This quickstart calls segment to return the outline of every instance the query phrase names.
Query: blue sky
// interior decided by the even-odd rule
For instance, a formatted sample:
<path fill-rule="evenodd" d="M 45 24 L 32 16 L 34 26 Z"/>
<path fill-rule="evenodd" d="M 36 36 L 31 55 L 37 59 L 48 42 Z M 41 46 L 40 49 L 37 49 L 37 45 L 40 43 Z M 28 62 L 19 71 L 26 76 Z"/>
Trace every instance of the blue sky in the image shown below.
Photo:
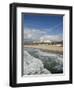
<path fill-rule="evenodd" d="M 23 18 L 23 27 L 25 32 L 30 33 L 31 30 L 32 36 L 32 37 L 36 38 L 39 37 L 40 39 L 40 36 L 41 35 L 42 36 L 43 35 L 61 35 L 62 37 L 63 31 L 63 16 L 59 15 L 43 15 L 31 14 L 27 14 L 25 15 L 24 13 Z M 33 34 L 39 34 L 41 34 L 40 35 L 39 35 L 37 36 Z"/>

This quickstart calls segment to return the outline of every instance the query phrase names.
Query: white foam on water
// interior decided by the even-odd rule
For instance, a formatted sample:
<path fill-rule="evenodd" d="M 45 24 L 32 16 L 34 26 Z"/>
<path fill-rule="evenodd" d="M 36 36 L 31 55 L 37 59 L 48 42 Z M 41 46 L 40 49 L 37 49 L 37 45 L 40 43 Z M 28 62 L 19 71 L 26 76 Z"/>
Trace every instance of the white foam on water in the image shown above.
<path fill-rule="evenodd" d="M 50 70 L 49 72 L 45 67 L 44 69 L 44 66 L 41 60 L 32 56 L 26 51 L 24 51 L 24 72 L 23 70 L 24 75 L 28 75 L 39 74 L 50 74 Z"/>

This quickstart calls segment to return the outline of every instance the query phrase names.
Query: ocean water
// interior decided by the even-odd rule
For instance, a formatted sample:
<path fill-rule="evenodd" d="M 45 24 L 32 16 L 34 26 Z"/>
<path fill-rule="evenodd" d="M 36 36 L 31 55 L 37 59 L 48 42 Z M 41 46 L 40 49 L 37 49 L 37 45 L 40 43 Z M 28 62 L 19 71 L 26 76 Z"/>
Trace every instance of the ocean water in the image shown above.
<path fill-rule="evenodd" d="M 56 74 L 63 73 L 63 55 L 58 54 L 49 52 L 45 52 L 39 49 L 29 48 L 24 48 L 23 55 L 24 55 L 23 60 L 23 75 L 33 75 L 48 74 Z"/>

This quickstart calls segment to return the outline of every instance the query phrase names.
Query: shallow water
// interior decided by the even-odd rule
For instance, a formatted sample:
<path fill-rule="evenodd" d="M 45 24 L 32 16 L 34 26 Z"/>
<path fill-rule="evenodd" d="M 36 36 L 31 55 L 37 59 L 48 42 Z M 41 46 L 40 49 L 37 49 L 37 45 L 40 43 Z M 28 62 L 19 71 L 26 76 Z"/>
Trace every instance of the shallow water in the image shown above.
<path fill-rule="evenodd" d="M 28 69 L 32 67 L 32 69 L 31 69 L 30 71 L 27 72 L 30 72 L 30 73 L 32 75 L 32 74 L 41 74 L 41 71 L 37 71 L 35 72 L 35 70 L 41 70 L 41 69 L 33 69 L 36 68 L 35 66 L 37 66 L 37 68 L 41 68 L 40 66 L 38 67 L 37 63 L 40 65 L 42 65 L 43 64 L 43 67 L 42 68 L 46 69 L 47 71 L 49 71 L 51 74 L 58 74 L 58 73 L 63 73 L 63 55 L 57 54 L 56 53 L 55 54 L 50 52 L 49 54 L 48 52 L 43 52 L 42 50 L 39 50 L 39 49 L 34 49 L 34 48 L 24 48 L 24 51 L 26 51 L 28 54 L 27 54 L 27 57 L 26 54 L 24 53 L 24 62 L 26 62 L 27 61 L 28 62 L 28 61 L 33 61 L 34 62 L 34 59 L 36 62 L 33 64 L 30 62 L 30 65 L 28 69 L 24 69 L 24 71 L 25 73 L 24 74 L 26 74 L 26 73 Z M 26 65 L 22 66 L 25 67 L 25 68 L 28 67 Z M 39 64 L 41 62 L 41 64 Z M 34 66 L 34 64 L 36 65 Z M 37 61 L 38 60 L 38 62 Z M 26 70 L 26 72 L 25 71 Z M 31 70 L 33 70 L 31 71 Z M 40 62 L 39 62 L 40 61 Z M 39 62 L 39 63 L 38 63 Z M 35 64 L 36 63 L 36 64 Z M 35 73 L 34 72 L 35 72 Z M 37 73 L 36 73 L 37 72 Z M 45 72 L 44 73 L 45 73 Z"/>

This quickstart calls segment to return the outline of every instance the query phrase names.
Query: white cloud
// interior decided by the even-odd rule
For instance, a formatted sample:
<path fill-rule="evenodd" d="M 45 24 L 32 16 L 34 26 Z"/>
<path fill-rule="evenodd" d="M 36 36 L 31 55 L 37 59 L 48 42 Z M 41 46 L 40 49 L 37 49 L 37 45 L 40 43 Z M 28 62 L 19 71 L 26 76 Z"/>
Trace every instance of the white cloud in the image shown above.
<path fill-rule="evenodd" d="M 45 35 L 47 33 L 38 29 L 24 29 L 24 39 L 30 39 L 35 40 L 39 40 L 41 36 Z"/>
<path fill-rule="evenodd" d="M 32 29 L 28 28 L 30 29 L 26 28 L 24 30 L 24 39 L 31 40 L 42 40 L 40 39 L 45 40 L 58 41 L 59 41 L 63 40 L 63 36 L 61 35 L 47 35 L 49 34 L 45 31 L 44 31 L 37 29 Z"/>
<path fill-rule="evenodd" d="M 41 37 L 40 38 L 40 39 L 45 40 L 58 41 L 59 41 L 63 40 L 63 36 L 61 35 L 45 35 Z"/>

